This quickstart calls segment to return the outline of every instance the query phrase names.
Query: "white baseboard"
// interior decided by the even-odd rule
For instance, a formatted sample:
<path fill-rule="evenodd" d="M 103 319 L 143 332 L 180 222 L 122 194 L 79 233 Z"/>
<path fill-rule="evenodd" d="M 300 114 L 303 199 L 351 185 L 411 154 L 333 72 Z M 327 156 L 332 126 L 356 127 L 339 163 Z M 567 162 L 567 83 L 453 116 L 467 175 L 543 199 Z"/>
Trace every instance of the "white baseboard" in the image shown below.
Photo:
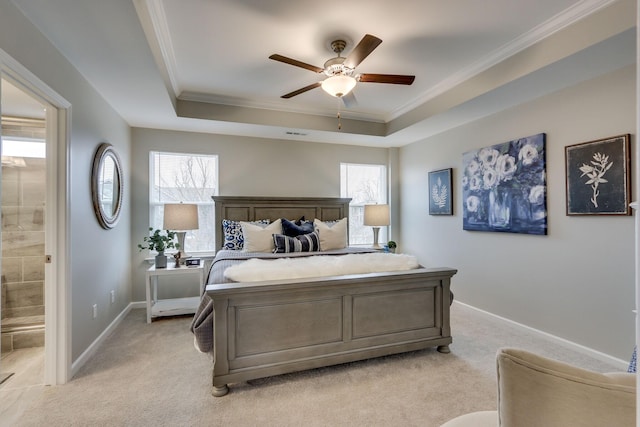
<path fill-rule="evenodd" d="M 628 367 L 629 362 L 576 343 L 539 330 L 492 313 L 458 301 L 454 300 L 454 304 L 459 304 L 475 311 L 496 319 L 506 322 L 516 327 L 536 334 L 543 338 L 556 343 L 564 347 L 589 356 L 596 359 L 612 365 L 625 372 Z M 632 348 L 630 350 L 630 357 Z"/>
<path fill-rule="evenodd" d="M 142 304 L 142 308 L 146 307 L 146 302 L 140 303 L 129 303 L 125 308 L 111 323 L 92 343 L 72 364 L 71 369 L 71 378 L 73 378 L 79 370 L 97 351 L 107 337 L 113 332 L 126 316 L 133 308 L 141 308 L 137 305 Z"/>

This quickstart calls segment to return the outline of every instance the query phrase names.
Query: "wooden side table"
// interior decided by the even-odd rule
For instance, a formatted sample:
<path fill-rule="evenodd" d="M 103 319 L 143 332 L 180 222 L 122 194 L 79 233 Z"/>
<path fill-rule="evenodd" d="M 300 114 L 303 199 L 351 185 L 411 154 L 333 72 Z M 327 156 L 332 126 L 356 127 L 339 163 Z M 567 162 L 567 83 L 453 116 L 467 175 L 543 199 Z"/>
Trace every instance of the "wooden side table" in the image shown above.
<path fill-rule="evenodd" d="M 204 282 L 204 265 L 189 267 L 184 266 L 176 267 L 171 265 L 166 268 L 160 268 L 156 269 L 155 264 L 146 271 L 146 282 L 145 286 L 146 290 L 147 323 L 151 323 L 153 317 L 170 316 L 195 313 L 200 301 L 200 295 L 194 297 L 178 298 L 158 300 L 157 293 L 158 278 L 167 276 L 184 275 L 194 274 L 198 275 L 200 291 L 201 293 Z"/>

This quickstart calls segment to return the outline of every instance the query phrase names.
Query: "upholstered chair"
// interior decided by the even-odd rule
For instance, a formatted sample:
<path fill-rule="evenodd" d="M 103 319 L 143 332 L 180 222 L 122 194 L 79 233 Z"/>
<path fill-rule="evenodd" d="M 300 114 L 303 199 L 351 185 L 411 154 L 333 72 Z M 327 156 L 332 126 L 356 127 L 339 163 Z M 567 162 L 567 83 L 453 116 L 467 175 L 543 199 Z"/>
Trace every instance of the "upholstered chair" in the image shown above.
<path fill-rule="evenodd" d="M 498 410 L 477 412 L 460 416 L 442 425 L 442 427 L 563 427 L 569 426 L 592 427 L 614 426 L 619 427 L 635 427 L 636 396 L 635 373 L 598 373 L 579 368 L 522 350 L 505 348 L 498 351 L 497 358 L 498 393 Z"/>

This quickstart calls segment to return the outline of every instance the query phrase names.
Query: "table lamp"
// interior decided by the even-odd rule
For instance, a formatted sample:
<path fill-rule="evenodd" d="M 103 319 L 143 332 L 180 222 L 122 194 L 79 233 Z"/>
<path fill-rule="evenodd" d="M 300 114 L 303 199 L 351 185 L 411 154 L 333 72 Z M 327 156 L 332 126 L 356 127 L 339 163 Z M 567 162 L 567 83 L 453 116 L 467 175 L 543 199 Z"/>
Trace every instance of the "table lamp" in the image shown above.
<path fill-rule="evenodd" d="M 165 204 L 164 209 L 164 214 L 163 229 L 168 230 L 175 231 L 178 239 L 180 258 L 184 259 L 190 256 L 185 251 L 185 239 L 186 231 L 191 230 L 199 229 L 198 218 L 198 206 L 195 204 L 181 204 Z"/>
<path fill-rule="evenodd" d="M 390 222 L 389 207 L 387 204 L 380 204 L 376 205 L 364 205 L 364 226 L 373 226 L 374 238 L 373 248 L 380 248 L 378 241 L 379 231 L 381 226 L 388 226 Z"/>

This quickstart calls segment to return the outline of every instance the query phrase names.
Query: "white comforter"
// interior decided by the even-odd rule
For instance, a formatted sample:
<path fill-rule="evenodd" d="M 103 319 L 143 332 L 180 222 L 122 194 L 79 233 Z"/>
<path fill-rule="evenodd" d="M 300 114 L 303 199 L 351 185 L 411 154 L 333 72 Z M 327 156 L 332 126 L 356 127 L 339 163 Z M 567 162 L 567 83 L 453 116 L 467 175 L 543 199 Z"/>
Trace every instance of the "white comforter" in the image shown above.
<path fill-rule="evenodd" d="M 293 279 L 382 272 L 401 271 L 418 268 L 419 264 L 414 256 L 402 254 L 376 253 L 366 253 L 364 254 L 351 254 L 336 256 L 326 256 L 322 255 L 299 258 L 261 259 L 254 258 L 240 264 L 227 268 L 224 273 L 225 277 L 237 282 L 251 282 L 267 280 Z"/>

